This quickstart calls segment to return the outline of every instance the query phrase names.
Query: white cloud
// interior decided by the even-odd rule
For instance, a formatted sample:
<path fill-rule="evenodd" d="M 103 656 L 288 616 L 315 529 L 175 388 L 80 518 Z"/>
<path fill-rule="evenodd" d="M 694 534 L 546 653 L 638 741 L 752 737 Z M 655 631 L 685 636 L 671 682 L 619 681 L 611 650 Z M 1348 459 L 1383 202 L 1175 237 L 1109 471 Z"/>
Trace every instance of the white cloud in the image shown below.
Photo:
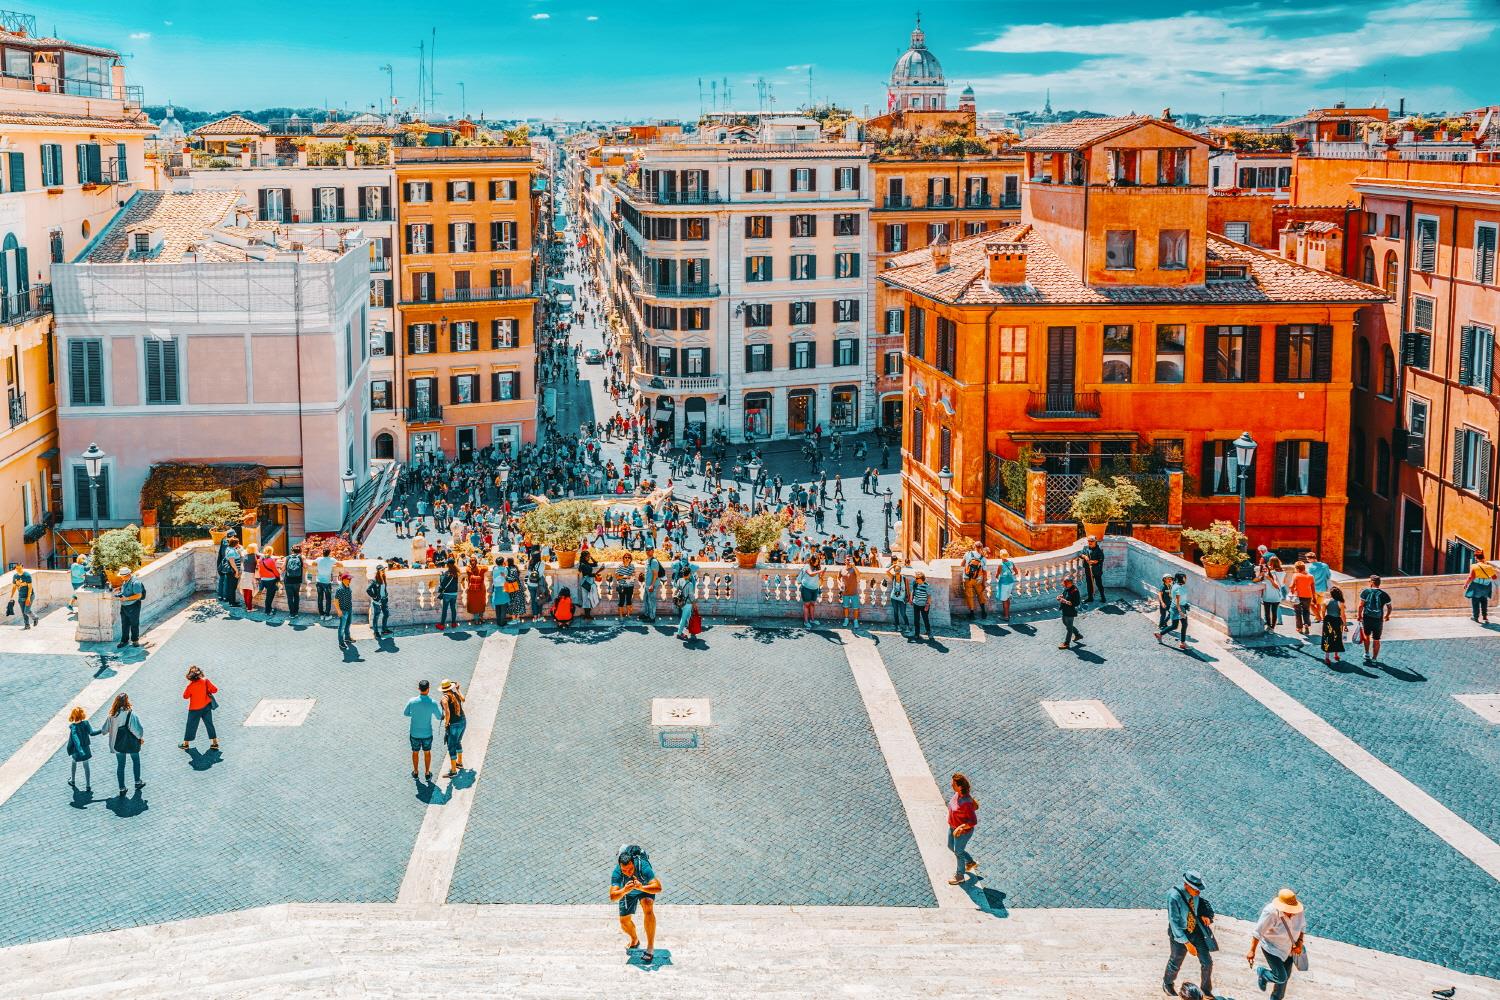
<path fill-rule="evenodd" d="M 536 13 L 531 16 L 531 19 L 536 20 L 545 20 L 550 19 L 551 15 L 547 13 Z"/>
<path fill-rule="evenodd" d="M 1205 96 L 1222 90 L 1234 93 L 1241 111 L 1247 99 L 1260 100 L 1268 110 L 1295 110 L 1317 96 L 1321 82 L 1393 58 L 1429 56 L 1458 50 L 1491 36 L 1497 25 L 1479 9 L 1481 0 L 1417 0 L 1374 7 L 1348 6 L 1301 9 L 1306 14 L 1341 13 L 1348 28 L 1330 32 L 1315 20 L 1304 27 L 1283 11 L 1267 11 L 1255 6 L 1227 9 L 1214 14 L 1194 13 L 1093 25 L 1032 24 L 1011 26 L 992 39 L 969 47 L 971 51 L 1021 55 L 1056 53 L 1083 57 L 1074 66 L 1051 73 L 1011 72 L 973 81 L 976 91 L 995 96 L 1009 95 L 1030 100 L 1046 86 L 1073 108 L 1091 102 L 1102 110 L 1117 110 L 1121 100 L 1141 110 L 1194 98 L 1201 104 Z M 1271 102 L 1292 102 L 1288 108 Z"/>
<path fill-rule="evenodd" d="M 590 15 L 586 17 L 586 21 L 591 22 L 597 22 L 600 18 L 596 15 Z"/>
<path fill-rule="evenodd" d="M 174 21 L 168 20 L 164 20 L 163 23 L 164 26 L 169 27 L 173 26 Z"/>
<path fill-rule="evenodd" d="M 785 70 L 796 73 L 804 73 L 813 68 L 813 64 L 799 64 L 795 65 L 790 65 L 785 67 Z"/>
<path fill-rule="evenodd" d="M 150 32 L 141 31 L 132 33 L 128 36 L 131 40 L 142 41 L 152 38 Z"/>

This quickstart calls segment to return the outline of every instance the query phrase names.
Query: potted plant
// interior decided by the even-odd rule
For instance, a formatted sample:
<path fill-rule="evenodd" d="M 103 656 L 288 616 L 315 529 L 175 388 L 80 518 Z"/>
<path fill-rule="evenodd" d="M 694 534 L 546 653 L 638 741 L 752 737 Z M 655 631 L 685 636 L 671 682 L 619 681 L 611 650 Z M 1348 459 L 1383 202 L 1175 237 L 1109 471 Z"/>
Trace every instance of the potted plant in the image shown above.
<path fill-rule="evenodd" d="M 738 565 L 742 568 L 754 568 L 757 564 L 761 550 L 779 541 L 786 522 L 779 513 L 766 512 L 749 517 L 737 514 L 725 517 L 724 524 L 734 536 L 734 544 Z"/>
<path fill-rule="evenodd" d="M 1227 520 L 1216 520 L 1206 529 L 1185 529 L 1182 535 L 1199 549 L 1206 575 L 1211 579 L 1224 579 L 1234 567 L 1248 558 L 1244 548 L 1248 539 Z"/>
<path fill-rule="evenodd" d="M 207 527 L 215 544 L 221 541 L 229 529 L 242 523 L 245 511 L 234 501 L 227 489 L 188 493 L 174 512 L 173 524 L 179 526 Z"/>
<path fill-rule="evenodd" d="M 562 568 L 575 566 L 579 545 L 602 524 L 603 513 L 594 502 L 586 500 L 567 500 L 554 503 L 543 503 L 522 517 L 521 525 L 528 536 L 553 549 Z"/>
<path fill-rule="evenodd" d="M 144 563 L 147 554 L 139 538 L 139 528 L 134 525 L 101 532 L 92 546 L 91 558 L 96 571 L 104 573 L 111 587 L 118 587 L 123 579 L 118 570 L 127 568 L 134 570 Z"/>
<path fill-rule="evenodd" d="M 1070 506 L 1070 514 L 1082 523 L 1085 536 L 1102 537 L 1110 521 L 1124 518 L 1130 510 L 1143 506 L 1144 501 L 1137 487 L 1126 477 L 1116 475 L 1110 485 L 1099 480 L 1088 479 L 1072 500 Z"/>

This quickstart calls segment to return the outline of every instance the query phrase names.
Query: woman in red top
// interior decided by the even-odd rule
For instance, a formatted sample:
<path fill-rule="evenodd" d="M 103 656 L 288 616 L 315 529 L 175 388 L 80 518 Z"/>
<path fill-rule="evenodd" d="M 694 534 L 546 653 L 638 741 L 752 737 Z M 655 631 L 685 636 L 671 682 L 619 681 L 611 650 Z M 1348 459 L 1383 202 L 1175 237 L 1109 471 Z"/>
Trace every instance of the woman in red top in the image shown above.
<path fill-rule="evenodd" d="M 196 665 L 192 665 L 186 676 L 188 683 L 183 695 L 188 702 L 188 715 L 182 749 L 188 750 L 196 735 L 201 720 L 211 740 L 210 750 L 219 750 L 212 713 L 217 704 L 214 695 L 219 689 L 204 676 L 203 671 Z"/>
<path fill-rule="evenodd" d="M 979 862 L 967 853 L 967 846 L 978 823 L 977 810 L 977 801 L 971 796 L 969 780 L 962 773 L 954 773 L 951 783 L 954 794 L 949 802 L 948 821 L 949 827 L 948 846 L 956 856 L 956 876 L 948 881 L 950 885 L 959 885 L 965 882 L 969 874 L 977 871 Z"/>
<path fill-rule="evenodd" d="M 486 579 L 486 570 L 482 562 L 476 557 L 468 562 L 465 573 L 465 596 L 466 610 L 471 615 L 474 625 L 482 623 L 488 591 Z"/>

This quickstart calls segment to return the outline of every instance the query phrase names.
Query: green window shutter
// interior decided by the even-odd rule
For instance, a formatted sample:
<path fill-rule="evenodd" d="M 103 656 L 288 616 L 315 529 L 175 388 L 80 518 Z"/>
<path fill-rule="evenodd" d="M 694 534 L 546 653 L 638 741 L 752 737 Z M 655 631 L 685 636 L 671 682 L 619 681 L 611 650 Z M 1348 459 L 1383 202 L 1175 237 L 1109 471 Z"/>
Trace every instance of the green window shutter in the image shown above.
<path fill-rule="evenodd" d="M 128 160 L 127 147 L 125 143 L 118 143 L 116 148 L 117 150 L 117 181 L 122 182 L 128 181 L 129 177 L 128 170 Z"/>

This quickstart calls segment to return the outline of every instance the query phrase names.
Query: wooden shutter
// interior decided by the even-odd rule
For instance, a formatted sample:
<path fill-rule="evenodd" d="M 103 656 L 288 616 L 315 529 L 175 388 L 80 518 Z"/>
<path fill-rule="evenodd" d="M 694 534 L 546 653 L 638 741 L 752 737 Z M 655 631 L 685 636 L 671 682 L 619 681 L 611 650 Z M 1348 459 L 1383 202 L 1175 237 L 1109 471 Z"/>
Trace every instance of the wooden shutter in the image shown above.
<path fill-rule="evenodd" d="M 279 221 L 288 222 L 293 219 L 293 192 L 291 188 L 282 189 L 283 200 L 282 213 Z"/>
<path fill-rule="evenodd" d="M 1274 370 L 1273 377 L 1275 382 L 1287 382 L 1289 375 L 1290 326 L 1285 325 L 1278 325 L 1275 330 L 1274 343 Z"/>
<path fill-rule="evenodd" d="M 490 398 L 491 402 L 497 402 L 501 400 L 501 372 L 492 372 L 490 378 Z"/>
<path fill-rule="evenodd" d="M 86 342 L 79 340 L 72 340 L 68 342 L 69 364 L 69 382 L 70 404 L 76 406 L 88 403 L 86 384 L 87 372 L 87 363 L 85 354 Z"/>
<path fill-rule="evenodd" d="M 268 221 L 267 212 L 267 189 L 261 189 L 257 191 L 258 203 L 258 219 L 261 221 Z"/>
<path fill-rule="evenodd" d="M 1461 327 L 1458 384 L 1469 386 L 1473 385 L 1474 372 L 1472 358 L 1474 352 L 1475 328 L 1471 326 Z"/>
<path fill-rule="evenodd" d="M 1316 328 L 1314 343 L 1313 364 L 1313 380 L 1319 382 L 1330 382 L 1332 375 L 1333 331 L 1331 326 L 1321 325 Z"/>
<path fill-rule="evenodd" d="M 1495 344 L 1493 331 L 1475 327 L 1476 348 L 1475 357 L 1474 386 L 1488 395 L 1492 388 Z"/>
<path fill-rule="evenodd" d="M 1273 485 L 1273 496 L 1280 497 L 1285 496 L 1287 484 L 1286 479 L 1287 468 L 1291 454 L 1296 442 L 1283 441 L 1275 443 L 1275 451 Z"/>
<path fill-rule="evenodd" d="M 1200 467 L 1199 487 L 1201 495 L 1208 497 L 1215 496 L 1215 484 L 1214 459 L 1216 442 L 1212 440 L 1204 440 L 1201 449 L 1202 463 Z"/>
<path fill-rule="evenodd" d="M 414 325 L 409 325 L 406 329 L 406 345 L 405 350 L 408 355 L 412 355 L 416 353 L 415 348 L 415 329 Z"/>
<path fill-rule="evenodd" d="M 1437 246 L 1437 221 L 1432 219 L 1423 219 L 1418 221 L 1418 255 L 1417 270 L 1430 273 L 1436 270 Z"/>
<path fill-rule="evenodd" d="M 1476 228 L 1475 253 L 1475 280 L 1483 284 L 1493 284 L 1495 273 L 1496 243 L 1496 229 L 1491 226 L 1480 226 Z"/>
<path fill-rule="evenodd" d="M 450 180 L 446 182 L 445 188 L 446 192 L 446 200 L 450 202 L 454 201 L 455 186 L 455 182 Z"/>
<path fill-rule="evenodd" d="M 1208 382 L 1219 382 L 1217 361 L 1218 353 L 1218 328 L 1214 326 L 1206 326 L 1204 330 L 1203 363 L 1203 381 Z"/>
<path fill-rule="evenodd" d="M 459 399 L 459 389 L 458 391 L 459 376 L 455 375 L 450 375 L 450 404 L 457 404 Z"/>
<path fill-rule="evenodd" d="M 147 404 L 163 402 L 163 391 L 161 341 L 148 337 L 144 342 L 145 377 L 146 385 L 146 400 Z"/>
<path fill-rule="evenodd" d="M 1488 439 L 1482 437 L 1477 441 L 1476 454 L 1476 485 L 1475 490 L 1480 497 L 1486 500 L 1490 498 L 1491 471 L 1493 452 L 1493 446 Z"/>
<path fill-rule="evenodd" d="M 449 350 L 454 353 L 458 352 L 459 348 L 459 323 L 454 323 L 449 326 L 450 343 Z"/>
<path fill-rule="evenodd" d="M 22 152 L 10 152 L 8 157 L 9 161 L 9 192 L 19 192 L 25 190 L 25 160 Z"/>
<path fill-rule="evenodd" d="M 1327 490 L 1327 473 L 1328 443 L 1321 441 L 1312 441 L 1310 445 L 1309 478 L 1309 495 L 1321 498 L 1326 496 Z"/>
<path fill-rule="evenodd" d="M 1461 485 L 1463 481 L 1463 459 L 1465 430 L 1461 429 L 1455 429 L 1453 437 L 1453 457 L 1451 477 L 1454 485 Z"/>
<path fill-rule="evenodd" d="M 335 209 L 338 222 L 345 220 L 345 193 L 342 187 L 334 188 L 335 192 Z"/>
<path fill-rule="evenodd" d="M 91 505 L 91 491 L 85 465 L 77 465 L 73 467 L 75 496 L 74 505 L 77 519 L 84 520 L 92 518 Z"/>
<path fill-rule="evenodd" d="M 1260 382 L 1260 359 L 1261 347 L 1260 326 L 1247 326 L 1244 331 L 1244 363 L 1243 368 L 1244 376 L 1243 381 L 1250 382 Z"/>

